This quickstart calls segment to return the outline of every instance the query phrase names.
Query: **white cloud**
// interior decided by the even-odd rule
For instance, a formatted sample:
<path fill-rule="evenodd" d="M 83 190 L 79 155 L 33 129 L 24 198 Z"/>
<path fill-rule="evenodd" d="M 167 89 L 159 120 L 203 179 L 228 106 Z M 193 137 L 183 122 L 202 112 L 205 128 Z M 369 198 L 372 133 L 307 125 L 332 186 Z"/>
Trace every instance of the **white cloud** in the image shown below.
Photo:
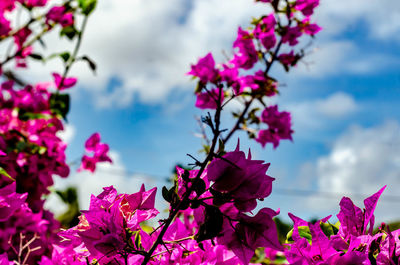
<path fill-rule="evenodd" d="M 173 89 L 187 89 L 191 92 L 193 85 L 184 74 L 189 69 L 189 65 L 209 51 L 213 51 L 218 59 L 224 60 L 220 50 L 226 49 L 230 54 L 231 42 L 234 38 L 237 26 L 247 25 L 250 17 L 269 12 L 259 5 L 251 3 L 247 0 L 198 0 L 189 2 L 182 0 L 164 1 L 125 0 L 117 2 L 102 1 L 90 22 L 83 47 L 98 62 L 99 68 L 97 77 L 86 76 L 86 87 L 95 92 L 97 104 L 102 107 L 121 106 L 128 106 L 137 95 L 141 101 L 148 103 L 164 102 Z M 336 28 L 342 31 L 360 20 L 368 20 L 369 29 L 373 32 L 387 27 L 384 19 L 373 19 L 373 12 L 384 18 L 387 11 L 377 0 L 367 4 L 357 0 L 341 5 L 335 1 L 327 0 L 321 2 L 321 6 L 317 10 L 317 16 L 328 36 L 306 60 L 310 66 L 300 66 L 294 74 L 300 76 L 322 77 L 339 73 L 367 73 L 384 66 L 375 63 L 376 59 L 388 61 L 378 53 L 365 55 L 352 40 L 334 41 L 335 34 L 328 33 Z M 106 92 L 107 79 L 113 74 L 122 80 L 122 85 Z M 395 0 L 384 0 L 384 6 L 398 6 Z M 392 17 L 395 11 L 390 10 L 388 17 Z"/>
<path fill-rule="evenodd" d="M 352 113 L 357 110 L 357 106 L 355 101 L 351 95 L 342 92 L 338 92 L 334 94 L 323 100 L 316 100 L 315 105 L 317 110 L 328 117 L 336 118 L 340 118 Z"/>
<path fill-rule="evenodd" d="M 100 1 L 99 6 L 89 24 L 83 47 L 98 63 L 99 67 L 97 77 L 86 76 L 86 84 L 97 84 L 86 87 L 93 91 L 103 91 L 97 94 L 97 103 L 104 108 L 115 104 L 125 106 L 131 103 L 134 97 L 138 96 L 141 101 L 151 103 L 163 101 L 172 89 L 179 89 L 195 86 L 185 74 L 198 57 L 203 56 L 209 50 L 213 50 L 218 55 L 223 47 L 230 49 L 229 43 L 234 37 L 238 25 L 244 23 L 253 15 L 260 14 L 259 5 L 249 5 L 247 0 L 232 1 L 222 0 L 193 1 L 189 3 L 183 0 L 164 1 L 122 0 L 117 3 L 113 1 Z M 111 91 L 106 91 L 107 79 L 114 75 L 122 80 L 120 86 Z"/>
<path fill-rule="evenodd" d="M 61 138 L 63 142 L 67 143 L 67 144 L 71 143 L 76 134 L 76 128 L 73 124 L 69 123 L 65 124 L 64 125 L 64 130 L 57 133 L 57 136 Z"/>
<path fill-rule="evenodd" d="M 313 169 L 309 169 L 309 164 L 306 165 L 310 172 L 316 173 L 312 182 L 316 185 L 318 190 L 330 194 L 320 197 L 316 197 L 310 196 L 307 200 L 307 206 L 316 211 L 332 212 L 333 213 L 337 212 L 340 199 L 343 195 L 351 197 L 359 206 L 363 206 L 362 201 L 365 196 L 360 196 L 361 194 L 370 196 L 386 184 L 388 186 L 382 196 L 377 213 L 377 218 L 382 221 L 392 220 L 399 217 L 397 211 L 393 211 L 394 207 L 399 207 L 399 200 L 389 196 L 397 195 L 400 187 L 400 155 L 399 151 L 400 141 L 400 124 L 396 121 L 389 121 L 379 126 L 368 128 L 364 128 L 357 126 L 353 126 L 335 141 L 329 154 L 316 159 Z"/>
<path fill-rule="evenodd" d="M 191 93 L 195 84 L 184 74 L 197 59 L 212 50 L 218 61 L 225 61 L 222 50 L 231 51 L 231 44 L 239 25 L 247 26 L 251 17 L 270 12 L 263 5 L 247 0 L 195 0 L 191 1 L 181 0 L 160 1 L 152 0 L 104 0 L 99 2 L 98 7 L 90 19 L 82 44 L 82 53 L 90 56 L 98 65 L 97 75 L 93 76 L 85 63 L 77 63 L 72 69 L 71 74 L 79 77 L 79 84 L 91 92 L 98 107 L 126 107 L 136 98 L 145 103 L 165 103 L 173 90 L 187 91 Z M 333 0 L 323 0 L 316 11 L 316 21 L 325 27 L 317 39 L 323 39 L 309 56 L 305 58 L 307 65 L 302 64 L 290 74 L 297 77 L 308 76 L 320 78 L 339 73 L 368 73 L 387 66 L 387 62 L 394 59 L 382 55 L 383 51 L 366 52 L 359 49 L 359 45 L 349 38 L 340 40 L 335 39 L 338 33 L 354 25 L 366 21 L 367 30 L 371 32 L 371 36 L 390 40 L 397 37 L 400 29 L 398 17 L 400 2 L 396 0 L 372 0 L 365 3 L 361 0 L 354 0 L 341 4 Z M 42 64 L 31 62 L 30 72 L 38 80 L 51 80 L 50 70 L 61 71 L 61 64 L 58 60 L 49 63 L 44 70 Z M 52 34 L 46 38 L 48 48 L 47 52 L 71 50 L 73 45 L 67 41 L 60 43 L 57 34 Z M 108 86 L 111 77 L 116 77 L 122 83 L 112 88 Z M 30 76 L 23 72 L 25 79 Z"/>
<path fill-rule="evenodd" d="M 85 62 L 75 64 L 71 71 L 71 75 L 79 77 L 79 85 L 92 92 L 97 106 L 102 107 L 128 106 L 136 97 L 144 103 L 157 103 L 164 102 L 172 90 L 186 90 L 192 92 L 195 85 L 185 74 L 190 68 L 190 63 L 195 63 L 199 57 L 204 56 L 208 51 L 213 51 L 218 61 L 226 61 L 221 52 L 224 48 L 230 53 L 231 45 L 239 25 L 248 25 L 250 18 L 266 12 L 265 5 L 252 3 L 247 0 L 197 0 L 193 1 L 179 0 L 164 1 L 146 0 L 121 0 L 117 2 L 110 0 L 98 1 L 98 7 L 89 20 L 82 44 L 81 52 L 88 55 L 98 64 L 97 75 L 93 76 Z M 23 71 L 21 75 L 38 80 L 51 80 L 50 70 L 59 72 L 62 70 L 60 61 L 54 60 L 45 67 L 38 63 L 32 62 L 28 73 Z M 58 36 L 55 32 L 45 38 L 48 48 L 45 53 L 59 52 L 72 49 L 73 45 L 67 41 L 60 43 Z M 107 86 L 111 77 L 116 77 L 122 83 L 111 89 Z"/>
<path fill-rule="evenodd" d="M 298 76 L 310 76 L 316 78 L 323 78 L 330 75 L 346 71 L 346 64 L 343 63 L 357 50 L 355 45 L 350 41 L 333 41 L 332 40 L 320 44 L 316 47 L 300 62 L 296 68 L 294 68 L 292 74 Z"/>
<path fill-rule="evenodd" d="M 292 114 L 294 127 L 296 131 L 305 132 L 309 131 L 311 129 L 318 129 L 325 128 L 328 122 L 348 117 L 356 112 L 359 107 L 352 96 L 343 92 L 337 92 L 325 98 L 291 104 L 286 107 Z"/>
<path fill-rule="evenodd" d="M 109 153 L 114 163 L 99 163 L 94 174 L 85 171 L 80 173 L 76 172 L 72 172 L 71 176 L 65 179 L 56 178 L 54 188 L 57 189 L 62 190 L 70 186 L 74 186 L 77 187 L 79 202 L 81 209 L 88 209 L 90 201 L 90 197 L 92 194 L 97 195 L 102 192 L 102 188 L 108 186 L 114 186 L 119 193 L 134 193 L 139 191 L 140 187 L 144 182 L 146 189 L 150 189 L 161 183 L 145 175 L 128 173 L 122 162 L 119 153 L 112 151 Z M 56 195 L 52 194 L 46 202 L 45 207 L 57 214 L 63 213 L 66 209 L 65 206 Z M 159 197 L 156 203 L 157 209 L 161 210 L 165 208 L 165 207 Z"/>
<path fill-rule="evenodd" d="M 400 2 L 396 0 L 371 0 L 367 2 L 362 0 L 353 0 L 342 3 L 335 0 L 323 0 L 321 3 L 316 12 L 316 16 L 315 20 L 323 27 L 327 34 L 333 35 L 348 29 L 352 29 L 355 24 L 363 23 L 368 31 L 371 38 L 387 40 L 400 40 L 400 21 L 398 18 L 400 14 Z"/>
<path fill-rule="evenodd" d="M 318 183 L 321 189 L 325 190 L 369 193 L 374 192 L 377 188 L 387 184 L 391 185 L 390 191 L 400 187 L 400 154 L 398 151 L 400 144 L 400 127 L 399 122 L 387 122 L 380 126 L 365 129 L 358 126 L 354 126 L 347 132 L 337 139 L 334 144 L 331 153 L 327 156 L 319 158 L 317 164 L 317 173 L 319 177 Z"/>

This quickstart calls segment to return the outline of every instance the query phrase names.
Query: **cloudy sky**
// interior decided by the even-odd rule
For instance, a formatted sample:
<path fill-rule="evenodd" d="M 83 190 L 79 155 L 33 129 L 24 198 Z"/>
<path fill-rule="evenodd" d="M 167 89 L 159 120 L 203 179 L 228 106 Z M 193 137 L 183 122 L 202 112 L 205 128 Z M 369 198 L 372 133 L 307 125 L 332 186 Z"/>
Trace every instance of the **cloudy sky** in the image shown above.
<path fill-rule="evenodd" d="M 79 84 L 72 93 L 73 101 L 67 129 L 63 136 L 69 142 L 68 155 L 71 163 L 83 155 L 83 142 L 94 132 L 98 131 L 111 148 L 115 164 L 102 166 L 95 175 L 74 173 L 68 181 L 57 180 L 56 187 L 79 184 L 82 208 L 87 208 L 90 194 L 100 192 L 102 186 L 114 184 L 121 192 L 135 192 L 143 181 L 149 186 L 162 186 L 175 163 L 188 163 L 187 152 L 196 156 L 202 142 L 196 136 L 198 125 L 194 117 L 201 114 L 194 106 L 193 90 L 195 85 L 185 74 L 191 64 L 211 50 L 219 61 L 224 59 L 223 51 L 229 55 L 237 27 L 247 25 L 251 17 L 270 12 L 264 5 L 254 4 L 252 0 L 118 0 L 99 0 L 98 8 L 89 23 L 83 44 L 83 52 L 95 60 L 98 66 L 97 76 L 93 76 L 84 64 L 74 66 L 72 74 L 80 78 Z M 315 19 L 324 29 L 312 43 L 309 57 L 288 75 L 277 64 L 272 70 L 282 84 L 281 95 L 275 99 L 282 109 L 291 111 L 295 130 L 294 141 L 282 143 L 275 151 L 269 146 L 263 149 L 256 143 L 245 140 L 241 142 L 243 149 L 252 148 L 253 156 L 271 163 L 269 174 L 276 178 L 272 196 L 262 204 L 276 209 L 281 208 L 283 218 L 290 211 L 305 218 L 337 213 L 339 199 L 344 194 L 353 195 L 361 204 L 363 195 L 374 193 L 384 185 L 388 185 L 377 211 L 386 219 L 400 218 L 400 195 L 397 191 L 400 187 L 400 66 L 400 0 L 348 0 L 345 5 L 333 0 L 321 0 Z M 64 44 L 53 48 L 63 50 Z"/>

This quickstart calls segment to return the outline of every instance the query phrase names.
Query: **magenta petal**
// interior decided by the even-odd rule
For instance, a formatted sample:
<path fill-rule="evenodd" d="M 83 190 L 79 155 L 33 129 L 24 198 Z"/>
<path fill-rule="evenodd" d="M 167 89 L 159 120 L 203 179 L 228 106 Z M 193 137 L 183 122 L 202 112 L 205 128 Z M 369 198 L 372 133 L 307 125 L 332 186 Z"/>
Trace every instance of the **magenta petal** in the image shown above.
<path fill-rule="evenodd" d="M 93 151 L 95 151 L 96 146 L 100 143 L 100 134 L 97 132 L 96 132 L 89 137 L 85 143 L 85 149 L 90 152 Z"/>
<path fill-rule="evenodd" d="M 365 234 L 367 227 L 368 223 L 370 223 L 370 229 L 373 229 L 374 223 L 374 216 L 373 214 L 376 207 L 379 199 L 386 187 L 386 185 L 382 188 L 376 193 L 364 200 L 365 209 L 364 226 L 363 230 Z"/>

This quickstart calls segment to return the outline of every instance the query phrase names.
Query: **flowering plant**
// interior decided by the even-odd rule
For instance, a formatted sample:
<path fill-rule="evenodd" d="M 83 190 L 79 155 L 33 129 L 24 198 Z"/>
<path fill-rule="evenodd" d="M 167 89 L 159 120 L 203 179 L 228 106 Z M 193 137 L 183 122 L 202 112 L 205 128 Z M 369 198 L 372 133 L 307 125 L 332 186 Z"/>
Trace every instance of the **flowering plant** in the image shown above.
<path fill-rule="evenodd" d="M 276 149 L 282 140 L 292 140 L 291 116 L 289 112 L 279 110 L 277 105 L 268 105 L 266 99 L 279 93 L 279 82 L 269 73 L 273 65 L 280 64 L 287 72 L 305 56 L 305 50 L 298 48 L 305 36 L 315 36 L 322 28 L 311 22 L 314 11 L 320 0 L 258 0 L 260 5 L 269 5 L 271 12 L 253 20 L 249 28 L 238 27 L 236 39 L 233 43 L 233 56 L 226 62 L 217 65 L 211 52 L 199 59 L 187 74 L 197 80 L 195 107 L 210 110 L 201 119 L 210 131 L 203 138 L 210 139 L 205 147 L 205 157 L 201 160 L 191 156 L 194 161 L 192 169 L 177 167 L 172 187 L 163 187 L 162 196 L 169 204 L 168 217 L 158 221 L 158 226 L 153 227 L 149 225 L 159 213 L 155 206 L 156 188 L 148 190 L 143 185 L 137 193 L 120 195 L 113 186 L 105 187 L 103 192 L 96 196 L 92 195 L 89 209 L 81 212 L 78 223 L 61 229 L 61 225 L 50 212 L 43 209 L 44 198 L 53 182 L 53 175 L 68 177 L 70 169 L 66 162 L 65 151 L 66 145 L 57 135 L 63 128 L 69 109 L 69 95 L 65 92 L 76 84 L 77 79 L 68 75 L 73 64 L 79 60 L 87 61 L 93 71 L 97 66 L 86 56 L 77 56 L 87 20 L 96 5 L 96 0 L 68 0 L 59 5 L 49 6 L 46 0 L 0 0 L 0 41 L 13 39 L 13 49 L 0 63 L 1 74 L 11 80 L 1 83 L 0 106 L 0 264 L 7 264 L 181 264 L 277 264 L 282 261 L 294 264 L 399 264 L 399 230 L 392 231 L 384 224 L 373 234 L 374 217 L 373 212 L 384 188 L 364 201 L 365 209 L 361 210 L 348 198 L 344 197 L 340 203 L 339 223 L 332 225 L 328 217 L 311 224 L 290 213 L 294 226 L 283 245 L 278 238 L 278 232 L 273 218 L 279 214 L 279 209 L 257 208 L 259 200 L 265 200 L 271 193 L 274 179 L 267 174 L 269 163 L 253 159 L 250 151 L 246 154 L 241 149 L 239 141 L 234 151 L 225 150 L 225 145 L 240 129 L 264 147 L 269 143 Z M 28 67 L 30 59 L 45 60 L 44 56 L 34 52 L 33 43 L 40 42 L 43 35 L 58 27 L 60 35 L 77 42 L 73 51 L 56 54 L 64 63 L 63 74 L 54 72 L 52 82 L 27 85 L 6 67 L 15 60 L 15 67 Z M 100 134 L 95 133 L 85 142 L 85 152 L 79 170 L 95 171 L 97 162 L 111 162 L 108 145 L 101 142 Z M 241 112 L 233 112 L 234 124 L 228 131 L 221 122 L 221 115 L 234 100 L 242 105 Z M 8 16 L 18 8 L 26 11 L 30 17 L 23 27 L 14 30 Z M 48 10 L 38 17 L 33 17 L 33 10 Z M 83 16 L 81 28 L 77 29 L 76 19 Z"/>

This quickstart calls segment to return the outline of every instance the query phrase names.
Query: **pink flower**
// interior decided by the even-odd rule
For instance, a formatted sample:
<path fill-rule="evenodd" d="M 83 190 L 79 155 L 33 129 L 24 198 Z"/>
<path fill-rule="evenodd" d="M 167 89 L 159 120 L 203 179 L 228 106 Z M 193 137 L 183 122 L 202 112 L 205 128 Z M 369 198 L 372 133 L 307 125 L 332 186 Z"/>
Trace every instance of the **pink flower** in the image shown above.
<path fill-rule="evenodd" d="M 108 162 L 112 163 L 112 161 L 108 154 L 109 148 L 108 144 L 102 143 L 100 141 L 100 135 L 99 133 L 95 133 L 89 137 L 85 143 L 85 148 L 86 152 L 91 153 L 94 155 L 92 156 L 84 155 L 82 158 L 82 162 L 80 167 L 77 171 L 87 170 L 93 173 L 94 172 L 96 168 L 96 164 L 100 162 Z"/>
<path fill-rule="evenodd" d="M 49 21 L 55 22 L 59 22 L 61 19 L 65 11 L 66 10 L 64 6 L 55 6 L 51 8 L 46 15 L 46 23 L 49 23 Z"/>
<path fill-rule="evenodd" d="M 74 24 L 74 18 L 73 13 L 69 12 L 67 13 L 65 13 L 61 18 L 59 22 L 62 27 L 66 27 L 70 26 Z"/>
<path fill-rule="evenodd" d="M 134 232 L 142 235 L 142 241 L 145 241 L 146 235 L 141 231 L 140 223 L 155 217 L 159 213 L 154 207 L 156 188 L 146 191 L 142 184 L 140 191 L 131 195 L 125 194 L 117 194 L 117 192 L 112 186 L 103 188 L 105 190 L 96 197 L 92 195 L 89 210 L 83 212 L 78 225 L 58 234 L 64 239 L 61 246 L 69 246 L 67 245 L 79 246 L 82 242 L 84 247 L 90 254 L 90 258 L 102 259 L 102 265 L 120 258 L 123 254 L 133 252 L 134 248 L 139 248 L 135 243 Z M 143 246 L 147 243 L 143 242 Z M 133 254 L 128 255 L 133 256 Z"/>
<path fill-rule="evenodd" d="M 251 153 L 246 159 L 244 152 L 239 151 L 239 144 L 234 152 L 229 152 L 222 157 L 224 158 L 217 158 L 212 161 L 207 168 L 207 177 L 209 181 L 213 181 L 212 188 L 220 192 L 226 193 L 232 197 L 235 205 L 240 211 L 252 211 L 257 205 L 256 199 L 263 199 L 270 195 L 272 188 L 272 181 L 275 179 L 265 174 L 270 164 L 264 164 L 263 161 L 251 159 Z"/>
<path fill-rule="evenodd" d="M 10 261 L 8 258 L 7 254 L 5 253 L 4 253 L 0 255 L 0 265 L 13 265 L 15 264 L 14 261 Z"/>
<path fill-rule="evenodd" d="M 15 33 L 13 37 L 14 37 L 14 41 L 17 46 L 18 50 L 20 51 L 23 47 L 24 44 L 26 40 L 32 32 L 29 28 L 25 27 L 21 29 L 16 33 Z"/>
<path fill-rule="evenodd" d="M 298 44 L 298 38 L 302 35 L 301 28 L 298 26 L 294 26 L 296 27 L 290 27 L 286 29 L 286 31 L 282 37 L 282 43 L 289 43 L 290 46 L 294 46 L 294 45 Z"/>
<path fill-rule="evenodd" d="M 249 264 L 250 260 L 253 256 L 257 247 L 266 247 L 281 251 L 283 248 L 279 242 L 275 223 L 272 218 L 279 213 L 267 208 L 262 208 L 255 216 L 251 217 L 244 214 L 240 214 L 239 220 L 236 224 L 229 224 L 225 218 L 224 229 L 221 234 L 217 239 L 219 244 L 225 245 L 234 252 L 243 264 Z M 234 225 L 234 230 L 231 226 Z"/>
<path fill-rule="evenodd" d="M 326 223 L 331 216 L 329 216 L 321 220 L 318 220 L 315 224 L 305 221 L 290 213 L 289 212 L 289 217 L 293 220 L 294 224 L 293 232 L 292 237 L 294 241 L 291 245 L 289 249 L 285 249 L 285 255 L 290 264 L 311 264 L 315 265 L 324 264 L 334 264 L 324 262 L 333 257 L 340 254 L 333 247 L 329 239 L 323 232 L 320 225 L 322 223 Z M 308 226 L 310 232 L 311 238 L 310 243 L 306 238 L 301 235 L 299 231 L 299 227 L 304 227 Z"/>
<path fill-rule="evenodd" d="M 289 112 L 279 112 L 277 106 L 266 107 L 263 112 L 261 116 L 261 121 L 268 125 L 268 129 L 260 130 L 256 141 L 260 143 L 264 148 L 267 143 L 272 143 L 275 149 L 278 146 L 281 139 L 287 139 L 292 140 L 292 135 L 293 131 L 291 128 L 291 118 Z"/>
<path fill-rule="evenodd" d="M 386 187 L 386 185 L 375 194 L 364 200 L 365 209 L 363 211 L 353 203 L 350 198 L 344 196 L 340 202 L 340 211 L 337 217 L 341 223 L 341 226 L 338 234 L 345 240 L 347 240 L 352 236 L 358 236 L 366 234 L 368 232 L 367 227 L 369 224 L 369 232 L 371 235 L 373 228 L 375 219 L 373 214 L 377 204 L 379 198 L 383 192 Z"/>
<path fill-rule="evenodd" d="M 294 53 L 292 50 L 290 53 L 285 53 L 281 54 L 278 56 L 278 60 L 285 66 L 294 66 L 296 63 L 298 59 L 298 58 Z"/>
<path fill-rule="evenodd" d="M 0 13 L 0 36 L 7 36 L 10 31 L 11 31 L 10 22 L 6 19 L 2 13 Z"/>
<path fill-rule="evenodd" d="M 15 0 L 4 0 L 0 1 L 0 13 L 4 13 L 6 11 L 12 11 L 15 7 Z"/>
<path fill-rule="evenodd" d="M 214 82 L 216 78 L 218 75 L 218 71 L 215 67 L 215 62 L 211 53 L 208 53 L 205 57 L 201 58 L 200 59 L 196 65 L 192 65 L 191 67 L 191 71 L 186 74 L 191 75 L 198 77 L 202 83 L 213 82 Z"/>
<path fill-rule="evenodd" d="M 264 71 L 260 70 L 253 75 L 249 75 L 241 77 L 238 78 L 237 83 L 233 85 L 234 90 L 236 95 L 238 95 L 242 93 L 248 88 L 249 88 L 253 91 L 263 95 L 270 96 L 272 96 L 276 94 L 277 90 L 277 83 L 272 80 L 267 78 L 265 75 Z"/>
<path fill-rule="evenodd" d="M 88 155 L 84 155 L 82 158 L 82 161 L 81 166 L 78 170 L 78 171 L 87 170 L 93 173 L 95 172 L 96 167 L 96 163 L 98 162 L 96 158 L 87 156 Z"/>
<path fill-rule="evenodd" d="M 245 69 L 249 69 L 253 67 L 254 65 L 258 60 L 258 55 L 254 45 L 253 40 L 249 33 L 241 28 L 242 27 L 239 27 L 238 31 L 238 35 L 233 45 L 234 48 L 238 48 L 239 51 L 235 53 L 234 57 L 231 61 L 235 66 L 241 68 Z"/>
<path fill-rule="evenodd" d="M 22 3 L 23 3 L 29 7 L 42 7 L 46 5 L 47 1 L 48 0 L 17 0 Z"/>
<path fill-rule="evenodd" d="M 20 194 L 16 193 L 16 184 L 14 181 L 13 183 L 6 186 L 0 189 L 0 222 L 6 221 L 12 214 L 24 204 L 27 196 L 27 194 Z"/>
<path fill-rule="evenodd" d="M 322 29 L 319 25 L 310 23 L 309 20 L 311 19 L 307 18 L 302 21 L 302 25 L 301 26 L 303 31 L 307 34 L 313 36 L 318 33 L 318 32 L 322 30 Z"/>
<path fill-rule="evenodd" d="M 259 38 L 264 47 L 268 50 L 272 49 L 275 46 L 276 42 L 276 37 L 274 33 L 272 32 L 262 32 L 261 34 L 260 32 Z"/>
<path fill-rule="evenodd" d="M 100 142 L 100 134 L 97 132 L 93 134 L 86 140 L 85 145 L 85 147 L 86 151 L 90 152 L 94 152 L 96 148 L 96 147 Z"/>
<path fill-rule="evenodd" d="M 65 78 L 63 79 L 61 75 L 57 73 L 52 73 L 54 80 L 55 86 L 56 84 L 57 89 L 62 90 L 64 90 L 72 87 L 76 84 L 77 80 L 77 79 L 73 77 Z"/>
<path fill-rule="evenodd" d="M 237 80 L 238 74 L 238 68 L 234 67 L 230 67 L 226 65 L 223 65 L 223 67 L 224 69 L 220 72 L 221 80 L 227 82 L 228 84 L 229 85 L 233 83 Z"/>
<path fill-rule="evenodd" d="M 275 46 L 276 42 L 276 38 L 274 29 L 276 22 L 275 17 L 272 13 L 270 15 L 262 19 L 257 25 L 254 31 L 253 32 L 255 37 L 260 40 L 263 45 L 267 50 L 271 49 Z"/>
<path fill-rule="evenodd" d="M 16 63 L 16 67 L 24 68 L 27 66 L 25 58 L 30 54 L 32 53 L 32 47 L 28 46 L 29 47 L 24 47 L 25 42 L 32 32 L 28 27 L 23 27 L 25 28 L 20 29 L 17 33 L 13 35 L 14 39 L 14 43 L 16 44 L 17 48 Z"/>
<path fill-rule="evenodd" d="M 391 232 L 389 228 L 387 228 L 387 235 L 385 239 L 383 241 L 380 246 L 380 253 L 377 255 L 376 260 L 377 264 L 380 265 L 393 264 L 393 261 L 397 260 L 398 262 L 400 259 L 400 247 L 399 249 L 400 243 L 400 229 Z"/>
<path fill-rule="evenodd" d="M 319 4 L 319 0 L 297 0 L 295 5 L 294 8 L 302 12 L 304 16 L 308 17 L 312 15 L 314 11 L 314 10 Z"/>
<path fill-rule="evenodd" d="M 219 90 L 220 89 L 215 88 L 209 92 L 204 92 L 197 94 L 197 97 L 196 101 L 195 106 L 201 109 L 216 109 L 218 105 L 222 105 L 222 103 L 224 100 L 224 92 Z"/>

